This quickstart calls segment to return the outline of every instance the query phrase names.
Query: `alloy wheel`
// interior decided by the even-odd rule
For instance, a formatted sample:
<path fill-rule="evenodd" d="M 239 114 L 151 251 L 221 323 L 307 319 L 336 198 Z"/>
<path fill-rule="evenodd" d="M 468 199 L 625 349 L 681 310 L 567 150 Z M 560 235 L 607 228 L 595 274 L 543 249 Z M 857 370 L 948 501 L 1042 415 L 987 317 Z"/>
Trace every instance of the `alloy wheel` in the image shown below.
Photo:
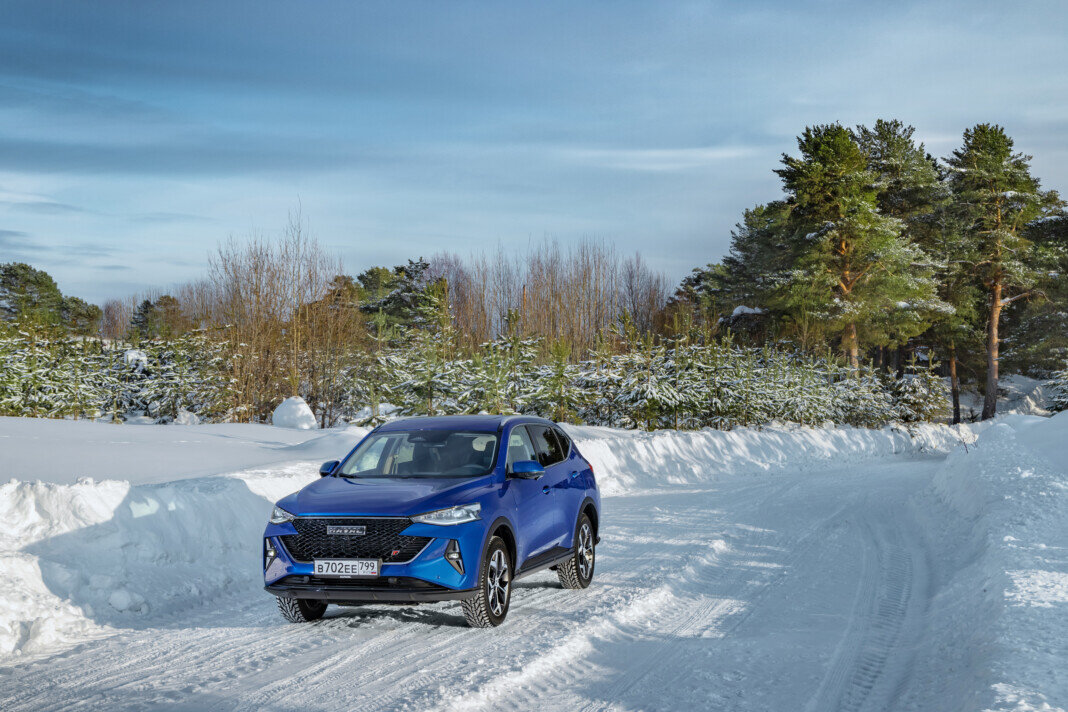
<path fill-rule="evenodd" d="M 591 577 L 594 564 L 594 543 L 591 526 L 588 522 L 583 522 L 582 526 L 579 533 L 578 548 L 578 561 L 580 573 L 583 580 L 587 580 Z"/>
<path fill-rule="evenodd" d="M 498 549 L 492 553 L 486 577 L 486 593 L 490 608 L 494 616 L 502 616 L 507 606 L 510 586 L 510 572 L 507 558 L 503 550 Z"/>

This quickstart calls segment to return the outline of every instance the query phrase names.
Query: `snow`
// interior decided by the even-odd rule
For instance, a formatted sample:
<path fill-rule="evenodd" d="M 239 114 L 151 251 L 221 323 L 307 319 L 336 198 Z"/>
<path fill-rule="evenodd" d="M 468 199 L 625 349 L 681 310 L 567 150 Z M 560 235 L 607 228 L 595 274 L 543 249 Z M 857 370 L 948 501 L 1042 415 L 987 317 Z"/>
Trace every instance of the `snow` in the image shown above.
<path fill-rule="evenodd" d="M 970 442 L 986 424 L 963 427 L 924 424 L 908 430 L 901 427 L 889 427 L 879 430 L 844 427 L 818 429 L 795 427 L 773 427 L 762 429 L 739 428 L 729 431 L 714 430 L 649 432 L 586 426 L 565 425 L 565 429 L 579 442 L 581 451 L 593 463 L 602 494 L 614 495 L 650 487 L 710 482 L 728 475 L 787 470 L 804 471 L 824 466 L 829 460 L 837 463 L 860 462 L 897 454 L 944 452 L 963 442 Z"/>
<path fill-rule="evenodd" d="M 566 426 L 594 467 L 606 497 L 594 585 L 582 592 L 561 590 L 552 571 L 518 581 L 507 623 L 491 632 L 466 629 L 457 605 L 332 607 L 323 622 L 301 627 L 283 622 L 260 583 L 260 535 L 272 502 L 316 478 L 319 461 L 339 457 L 367 431 L 360 428 L 308 431 L 244 425 L 173 425 L 143 428 L 64 421 L 0 418 L 0 472 L 12 478 L 0 491 L 0 695 L 5 710 L 182 708 L 189 709 L 514 709 L 949 710 L 1064 710 L 1068 701 L 1068 475 L 1068 413 L 1050 418 L 1020 415 L 959 427 L 921 425 L 908 429 L 802 428 L 654 433 Z"/>
<path fill-rule="evenodd" d="M 367 430 L 357 427 L 310 431 L 284 429 L 261 424 L 161 425 L 135 427 L 85 421 L 0 417 L 0 480 L 10 478 L 70 485 L 82 478 L 125 481 L 137 484 L 158 483 L 230 472 L 289 462 L 333 459 L 356 444 Z"/>
<path fill-rule="evenodd" d="M 999 379 L 999 395 L 997 409 L 998 414 L 1050 415 L 1051 386 L 1049 382 L 1012 373 Z M 968 389 L 961 392 L 961 406 L 962 416 L 966 418 L 976 418 L 982 413 L 983 399 L 976 391 Z"/>
<path fill-rule="evenodd" d="M 130 349 L 125 351 L 123 356 L 125 364 L 132 369 L 140 371 L 148 368 L 149 362 L 149 357 L 144 351 L 137 349 Z"/>
<path fill-rule="evenodd" d="M 311 409 L 301 396 L 293 396 L 286 399 L 272 412 L 272 424 L 276 427 L 307 430 L 318 428 L 318 424 L 315 416 Z"/>
<path fill-rule="evenodd" d="M 731 314 L 732 318 L 744 315 L 757 315 L 765 313 L 764 309 L 757 307 L 750 307 L 741 305 L 736 307 Z"/>

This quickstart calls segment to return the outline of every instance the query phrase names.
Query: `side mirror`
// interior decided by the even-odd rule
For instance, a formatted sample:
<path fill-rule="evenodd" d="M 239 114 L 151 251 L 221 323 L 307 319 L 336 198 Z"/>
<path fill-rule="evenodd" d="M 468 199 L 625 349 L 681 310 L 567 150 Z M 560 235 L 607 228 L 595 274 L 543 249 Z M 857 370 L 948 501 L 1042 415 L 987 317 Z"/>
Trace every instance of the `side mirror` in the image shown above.
<path fill-rule="evenodd" d="M 327 476 L 333 473 L 334 469 L 339 465 L 339 460 L 333 460 L 324 463 L 320 466 L 319 473 L 321 477 Z"/>
<path fill-rule="evenodd" d="M 508 474 L 514 477 L 524 479 L 531 479 L 535 480 L 541 478 L 545 473 L 544 469 L 538 462 L 531 460 L 526 460 L 513 463 Z"/>

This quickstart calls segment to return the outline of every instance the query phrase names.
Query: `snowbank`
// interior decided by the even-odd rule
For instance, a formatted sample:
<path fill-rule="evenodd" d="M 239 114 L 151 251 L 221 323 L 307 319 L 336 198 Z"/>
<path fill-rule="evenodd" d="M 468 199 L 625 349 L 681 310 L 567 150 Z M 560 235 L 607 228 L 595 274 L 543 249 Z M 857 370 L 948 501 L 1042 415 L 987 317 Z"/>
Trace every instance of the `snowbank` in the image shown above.
<path fill-rule="evenodd" d="M 0 646 L 0 653 L 39 652 L 89 637 L 113 625 L 134 626 L 200 605 L 226 590 L 244 587 L 252 593 L 259 586 L 258 539 L 273 502 L 316 478 L 320 461 L 342 457 L 368 430 L 361 428 L 289 433 L 269 426 L 212 425 L 135 428 L 78 421 L 4 418 L 0 420 L 0 473 L 13 479 L 0 487 Z"/>
<path fill-rule="evenodd" d="M 100 480 L 123 480 L 136 484 L 164 482 L 205 476 L 297 460 L 329 460 L 352 448 L 367 431 L 361 427 L 309 431 L 285 429 L 259 424 L 156 425 L 145 427 L 67 420 L 0 417 L 0 482 L 11 478 L 71 484 L 84 477 Z"/>
<path fill-rule="evenodd" d="M 948 641 L 954 641 L 932 655 L 967 660 L 960 668 L 974 672 L 978 678 L 965 687 L 981 691 L 970 708 L 998 710 L 1055 710 L 1068 701 L 1068 678 L 1063 667 L 1068 651 L 1068 412 L 1051 418 L 1009 416 L 982 433 L 975 444 L 951 454 L 932 483 L 932 492 L 962 519 L 963 526 L 948 526 L 943 535 L 961 539 L 958 559 L 942 563 L 949 573 L 931 613 L 931 627 Z"/>
<path fill-rule="evenodd" d="M 272 416 L 272 424 L 277 427 L 306 430 L 313 430 L 318 428 L 318 423 L 314 414 L 302 397 L 298 396 L 293 396 L 286 399 L 274 409 Z"/>
<path fill-rule="evenodd" d="M 593 465 L 602 493 L 610 495 L 661 485 L 710 481 L 721 476 L 792 468 L 815 467 L 833 460 L 840 463 L 909 453 L 946 452 L 961 444 L 974 441 L 977 433 L 989 425 L 984 423 L 957 426 L 921 425 L 908 430 L 898 427 L 873 430 L 848 427 L 826 428 L 781 428 L 687 431 L 628 431 L 586 426 L 566 426 L 582 453 Z"/>

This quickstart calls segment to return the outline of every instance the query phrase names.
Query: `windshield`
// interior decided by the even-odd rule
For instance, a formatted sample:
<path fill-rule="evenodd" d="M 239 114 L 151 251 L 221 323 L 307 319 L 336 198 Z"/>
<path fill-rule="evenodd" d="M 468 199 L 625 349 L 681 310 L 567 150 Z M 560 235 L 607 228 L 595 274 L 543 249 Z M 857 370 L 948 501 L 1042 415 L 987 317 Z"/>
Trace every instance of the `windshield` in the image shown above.
<path fill-rule="evenodd" d="M 495 465 L 499 436 L 495 433 L 437 430 L 389 431 L 370 435 L 345 461 L 339 471 L 340 476 L 361 478 L 384 477 L 472 477 L 488 474 Z"/>

